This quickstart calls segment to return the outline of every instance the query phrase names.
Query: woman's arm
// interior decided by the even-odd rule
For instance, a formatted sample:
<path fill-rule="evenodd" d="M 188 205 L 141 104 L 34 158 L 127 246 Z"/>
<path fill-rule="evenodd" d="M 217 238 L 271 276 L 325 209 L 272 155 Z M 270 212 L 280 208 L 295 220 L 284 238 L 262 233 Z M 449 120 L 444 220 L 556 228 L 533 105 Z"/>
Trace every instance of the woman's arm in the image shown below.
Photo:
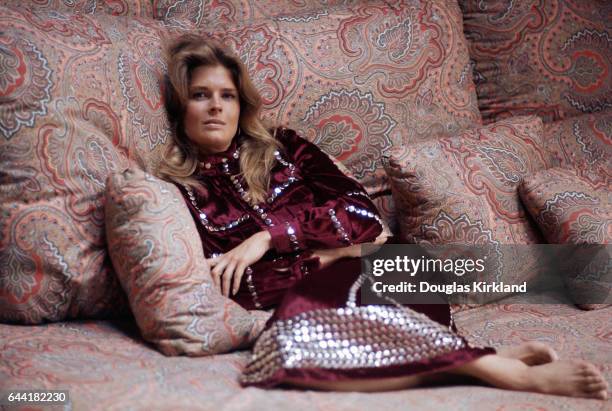
<path fill-rule="evenodd" d="M 364 189 L 359 183 L 343 174 L 330 159 L 330 158 L 315 145 L 301 138 L 293 130 L 281 130 L 277 133 L 279 140 L 283 143 L 288 161 L 294 164 L 300 172 L 305 184 L 312 190 L 315 198 L 315 206 L 306 208 L 291 219 L 268 229 L 272 237 L 271 244 L 280 253 L 292 252 L 298 249 L 324 249 L 345 247 L 354 244 L 373 241 L 383 230 L 383 222 Z"/>

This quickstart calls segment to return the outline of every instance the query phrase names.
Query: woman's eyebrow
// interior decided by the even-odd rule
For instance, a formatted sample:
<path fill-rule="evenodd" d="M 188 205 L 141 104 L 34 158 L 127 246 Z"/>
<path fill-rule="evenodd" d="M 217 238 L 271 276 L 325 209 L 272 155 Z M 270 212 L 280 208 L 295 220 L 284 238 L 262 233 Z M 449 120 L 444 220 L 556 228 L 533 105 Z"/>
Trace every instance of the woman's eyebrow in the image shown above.
<path fill-rule="evenodd" d="M 206 86 L 194 85 L 189 87 L 190 90 L 203 90 L 207 91 L 211 89 L 210 88 Z M 225 87 L 220 90 L 224 92 L 230 91 L 231 92 L 235 92 L 238 90 L 234 87 Z"/>

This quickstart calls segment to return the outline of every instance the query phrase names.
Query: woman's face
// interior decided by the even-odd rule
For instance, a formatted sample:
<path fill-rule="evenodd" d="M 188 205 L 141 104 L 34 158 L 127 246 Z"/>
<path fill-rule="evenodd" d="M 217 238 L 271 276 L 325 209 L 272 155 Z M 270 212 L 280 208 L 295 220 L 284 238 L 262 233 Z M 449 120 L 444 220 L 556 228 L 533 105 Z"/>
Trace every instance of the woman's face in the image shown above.
<path fill-rule="evenodd" d="M 184 131 L 188 138 L 195 143 L 203 155 L 223 152 L 228 149 L 237 130 L 239 121 L 240 111 L 239 95 L 229 70 L 220 65 L 217 66 L 199 66 L 192 73 L 192 77 L 189 89 L 189 97 L 184 116 Z"/>

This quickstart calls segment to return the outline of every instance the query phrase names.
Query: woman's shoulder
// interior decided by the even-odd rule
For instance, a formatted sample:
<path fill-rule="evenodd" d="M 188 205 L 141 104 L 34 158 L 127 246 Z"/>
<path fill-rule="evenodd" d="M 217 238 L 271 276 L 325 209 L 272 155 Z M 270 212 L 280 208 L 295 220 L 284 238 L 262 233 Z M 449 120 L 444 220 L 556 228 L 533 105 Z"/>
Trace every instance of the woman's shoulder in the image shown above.
<path fill-rule="evenodd" d="M 292 150 L 302 146 L 306 146 L 313 145 L 309 141 L 299 135 L 297 131 L 286 127 L 280 126 L 271 130 L 272 133 L 277 140 L 282 143 L 283 147 L 288 150 Z"/>

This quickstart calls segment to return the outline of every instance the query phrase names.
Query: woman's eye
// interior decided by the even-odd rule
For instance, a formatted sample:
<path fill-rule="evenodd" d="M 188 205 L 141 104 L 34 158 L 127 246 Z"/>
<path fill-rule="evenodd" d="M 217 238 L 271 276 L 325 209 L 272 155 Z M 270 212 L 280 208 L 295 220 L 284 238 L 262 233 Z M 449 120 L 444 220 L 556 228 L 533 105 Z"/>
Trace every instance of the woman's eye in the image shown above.
<path fill-rule="evenodd" d="M 193 92 L 191 98 L 194 99 L 200 99 L 205 98 L 205 93 L 203 92 Z"/>
<path fill-rule="evenodd" d="M 237 97 L 233 94 L 231 93 L 227 93 L 223 95 L 224 98 L 228 99 L 232 100 L 230 99 L 234 99 Z"/>

